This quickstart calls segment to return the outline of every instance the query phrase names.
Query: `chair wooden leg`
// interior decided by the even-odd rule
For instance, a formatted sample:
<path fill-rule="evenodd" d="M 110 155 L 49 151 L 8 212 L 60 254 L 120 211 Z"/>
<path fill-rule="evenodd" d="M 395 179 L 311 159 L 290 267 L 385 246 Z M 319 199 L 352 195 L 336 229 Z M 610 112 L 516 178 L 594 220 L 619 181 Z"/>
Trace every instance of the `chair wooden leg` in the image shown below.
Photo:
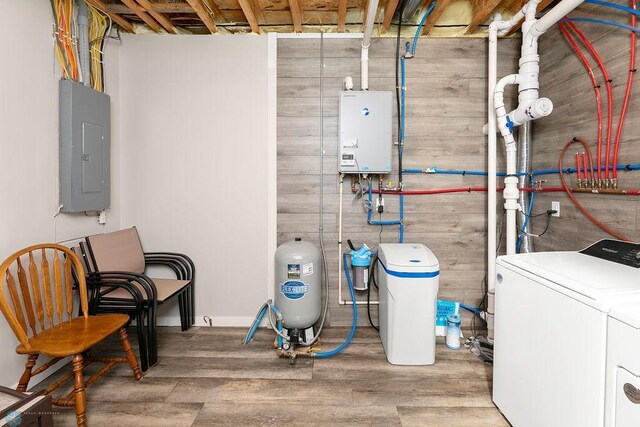
<path fill-rule="evenodd" d="M 134 378 L 138 380 L 142 379 L 142 374 L 139 367 L 135 354 L 130 343 L 128 339 L 127 333 L 124 327 L 119 330 L 120 338 L 122 342 L 128 361 L 133 372 Z"/>
<path fill-rule="evenodd" d="M 32 375 L 32 370 L 35 365 L 39 355 L 37 354 L 30 354 L 27 361 L 25 365 L 25 370 L 20 379 L 18 387 L 15 389 L 19 392 L 26 392 L 30 380 Z"/>
<path fill-rule="evenodd" d="M 73 356 L 72 366 L 73 364 L 74 379 L 75 411 L 76 412 L 77 424 L 79 427 L 83 427 L 87 425 L 86 414 L 86 405 L 85 384 L 83 374 L 84 363 L 82 354 L 77 354 Z"/>

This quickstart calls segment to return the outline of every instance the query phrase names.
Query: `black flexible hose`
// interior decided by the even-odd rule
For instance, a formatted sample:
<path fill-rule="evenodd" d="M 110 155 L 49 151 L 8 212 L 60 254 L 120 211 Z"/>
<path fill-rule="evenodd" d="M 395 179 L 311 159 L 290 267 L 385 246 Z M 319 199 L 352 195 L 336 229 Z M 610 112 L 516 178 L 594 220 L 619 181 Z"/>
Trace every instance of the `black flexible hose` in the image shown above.
<path fill-rule="evenodd" d="M 370 299 L 371 287 L 372 283 L 377 285 L 374 277 L 375 271 L 376 266 L 378 259 L 377 255 L 376 255 L 369 269 L 369 274 L 367 288 L 367 313 L 369 322 L 372 327 L 378 331 L 379 331 L 379 327 L 374 324 L 372 320 L 370 308 Z"/>
<path fill-rule="evenodd" d="M 400 186 L 403 181 L 402 168 L 402 146 L 404 141 L 400 141 L 401 129 L 402 127 L 400 109 L 400 91 L 401 91 L 399 78 L 400 56 L 401 33 L 402 25 L 402 19 L 406 3 L 406 0 L 403 0 L 400 4 L 398 14 L 398 23 L 395 60 L 395 74 L 397 117 L 398 139 L 398 183 Z"/>

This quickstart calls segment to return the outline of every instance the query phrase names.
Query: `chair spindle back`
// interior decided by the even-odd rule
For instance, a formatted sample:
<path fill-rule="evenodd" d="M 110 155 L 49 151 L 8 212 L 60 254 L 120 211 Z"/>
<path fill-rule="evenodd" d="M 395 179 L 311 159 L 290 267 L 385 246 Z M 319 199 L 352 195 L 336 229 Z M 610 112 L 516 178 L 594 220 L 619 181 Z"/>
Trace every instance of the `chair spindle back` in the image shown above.
<path fill-rule="evenodd" d="M 29 337 L 34 336 L 73 318 L 74 306 L 73 290 L 74 272 L 79 286 L 80 306 L 83 316 L 88 318 L 87 290 L 83 265 L 70 248 L 55 244 L 40 244 L 23 249 L 13 254 L 0 265 L 0 308 L 16 336 L 23 345 L 28 346 Z"/>

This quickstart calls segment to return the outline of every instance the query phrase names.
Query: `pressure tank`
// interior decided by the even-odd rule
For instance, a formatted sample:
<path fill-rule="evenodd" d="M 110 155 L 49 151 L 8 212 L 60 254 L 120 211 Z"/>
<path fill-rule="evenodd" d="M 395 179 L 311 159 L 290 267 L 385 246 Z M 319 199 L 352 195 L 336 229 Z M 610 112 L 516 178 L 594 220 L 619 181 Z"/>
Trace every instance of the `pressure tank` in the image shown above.
<path fill-rule="evenodd" d="M 314 325 L 318 320 L 321 314 L 321 253 L 313 243 L 297 239 L 283 244 L 277 248 L 275 255 L 275 303 L 283 316 L 283 326 L 288 329 L 304 330 Z"/>

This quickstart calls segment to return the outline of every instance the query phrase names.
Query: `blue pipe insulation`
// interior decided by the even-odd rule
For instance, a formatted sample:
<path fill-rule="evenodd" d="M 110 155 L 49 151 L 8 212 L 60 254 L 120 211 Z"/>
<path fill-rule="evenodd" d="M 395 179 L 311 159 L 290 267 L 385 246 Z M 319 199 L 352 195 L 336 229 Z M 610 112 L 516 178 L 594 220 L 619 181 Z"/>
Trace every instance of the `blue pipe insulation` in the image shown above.
<path fill-rule="evenodd" d="M 452 175 L 471 175 L 486 176 L 489 174 L 485 171 L 449 170 L 443 170 L 436 168 L 430 168 L 425 170 L 419 169 L 403 169 L 403 173 L 412 174 L 419 174 L 426 173 Z M 533 176 L 542 175 L 557 174 L 559 169 L 543 169 L 545 170 L 532 171 L 529 175 Z M 640 163 L 635 164 L 619 165 L 615 168 L 618 170 L 640 170 Z M 562 172 L 568 174 L 577 172 L 577 168 L 565 168 Z M 498 172 L 496 176 L 506 176 L 506 172 Z M 522 176 L 527 175 L 526 173 L 516 173 L 516 176 Z M 599 169 L 606 170 L 606 166 L 603 166 Z M 610 165 L 609 170 L 613 169 Z"/>
<path fill-rule="evenodd" d="M 637 164 L 617 165 L 615 170 L 626 170 L 630 171 L 635 170 L 640 170 L 640 163 L 635 163 Z M 540 175 L 557 174 L 559 169 L 547 169 L 543 170 L 534 171 L 530 174 L 533 176 Z M 578 168 L 567 168 L 563 169 L 563 173 L 576 173 Z M 608 167 L 602 166 L 599 170 L 604 170 Z M 608 169 L 611 170 L 614 168 L 611 166 L 609 166 Z"/>
<path fill-rule="evenodd" d="M 585 22 L 613 26 L 621 28 L 638 33 L 640 33 L 640 29 L 626 24 L 619 23 L 614 21 L 604 20 L 592 18 L 564 18 L 559 21 L 564 22 Z"/>
<path fill-rule="evenodd" d="M 367 222 L 372 225 L 380 225 L 384 226 L 389 225 L 402 225 L 403 211 L 402 213 L 403 207 L 403 201 L 401 197 L 401 203 L 400 210 L 401 208 L 400 216 L 400 220 L 394 220 L 382 221 L 372 220 L 372 185 L 370 182 L 369 186 L 368 197 L 369 203 L 369 207 L 367 210 Z"/>
<path fill-rule="evenodd" d="M 343 350 L 348 346 L 354 335 L 356 330 L 357 324 L 357 305 L 355 304 L 356 298 L 352 281 L 348 266 L 347 257 L 346 252 L 343 256 L 343 264 L 350 292 L 353 310 L 353 321 L 351 330 L 349 335 L 345 341 L 340 346 L 333 350 L 325 352 L 317 353 L 312 353 L 313 357 L 320 358 L 325 358 L 333 356 L 337 354 Z"/>
<path fill-rule="evenodd" d="M 465 309 L 476 314 L 480 314 L 481 312 L 479 309 L 472 307 L 462 303 L 459 303 L 460 307 Z"/>
<path fill-rule="evenodd" d="M 438 1 L 434 1 L 430 6 L 423 16 L 416 30 L 416 31 L 412 45 L 411 50 L 412 55 L 415 56 L 417 45 L 418 40 L 424 24 L 425 24 L 426 20 L 436 6 Z"/>
<path fill-rule="evenodd" d="M 266 302 L 261 308 L 252 325 L 248 333 L 243 342 L 244 345 L 246 345 L 252 340 L 255 333 L 268 309 L 268 305 Z"/>
<path fill-rule="evenodd" d="M 616 9 L 639 16 L 640 16 L 640 11 L 638 11 L 638 10 L 621 5 L 614 3 L 597 0 L 586 0 L 583 2 L 587 3 L 604 6 Z"/>

